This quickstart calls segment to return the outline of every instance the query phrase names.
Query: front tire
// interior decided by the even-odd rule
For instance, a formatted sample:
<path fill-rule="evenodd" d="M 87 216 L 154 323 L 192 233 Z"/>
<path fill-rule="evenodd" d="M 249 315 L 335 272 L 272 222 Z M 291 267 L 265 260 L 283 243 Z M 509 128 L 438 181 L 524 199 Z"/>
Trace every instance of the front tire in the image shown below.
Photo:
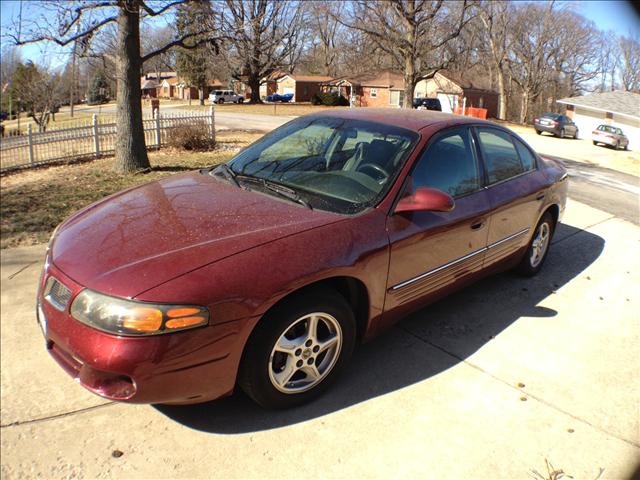
<path fill-rule="evenodd" d="M 559 133 L 559 138 L 564 139 L 565 137 L 565 130 L 563 129 L 561 129 Z"/>
<path fill-rule="evenodd" d="M 547 211 L 542 217 L 536 227 L 531 241 L 521 262 L 516 268 L 517 272 L 524 276 L 530 277 L 536 275 L 540 270 L 547 256 L 554 231 L 555 225 L 552 214 Z"/>
<path fill-rule="evenodd" d="M 218 104 L 222 104 L 224 103 L 224 99 L 222 98 L 221 97 L 218 101 Z"/>
<path fill-rule="evenodd" d="M 536 129 L 536 133 L 537 135 L 541 135 L 542 132 L 541 131 Z"/>
<path fill-rule="evenodd" d="M 328 289 L 317 289 L 297 296 L 276 307 L 260 321 L 247 343 L 239 371 L 238 382 L 247 395 L 264 408 L 288 408 L 309 402 L 324 392 L 335 379 L 348 361 L 354 348 L 356 336 L 355 319 L 352 311 L 344 298 L 335 291 Z"/>

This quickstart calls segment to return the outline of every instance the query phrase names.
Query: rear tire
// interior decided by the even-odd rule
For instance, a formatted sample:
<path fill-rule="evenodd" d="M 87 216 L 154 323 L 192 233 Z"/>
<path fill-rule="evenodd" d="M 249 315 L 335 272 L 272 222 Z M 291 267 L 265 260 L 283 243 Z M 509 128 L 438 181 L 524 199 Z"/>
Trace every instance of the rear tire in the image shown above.
<path fill-rule="evenodd" d="M 565 137 L 565 130 L 563 129 L 561 129 L 559 133 L 559 138 L 564 139 Z"/>
<path fill-rule="evenodd" d="M 541 135 L 542 132 L 541 131 L 536 129 L 536 133 L 537 135 Z"/>
<path fill-rule="evenodd" d="M 529 277 L 536 275 L 540 270 L 547 256 L 555 228 L 553 217 L 550 212 L 546 212 L 542 217 L 535 228 L 533 236 L 524 256 L 515 270 L 520 274 Z"/>
<path fill-rule="evenodd" d="M 597 143 L 599 142 L 593 141 L 592 142 L 594 146 L 597 146 Z"/>
<path fill-rule="evenodd" d="M 573 137 L 573 139 L 577 139 L 576 140 L 578 139 L 579 132 L 577 129 Z"/>
<path fill-rule="evenodd" d="M 238 376 L 238 383 L 248 396 L 264 408 L 288 408 L 306 403 L 316 398 L 327 389 L 347 363 L 355 346 L 356 334 L 355 319 L 352 311 L 344 298 L 332 289 L 316 289 L 292 298 L 277 306 L 262 319 L 255 329 L 246 345 Z"/>

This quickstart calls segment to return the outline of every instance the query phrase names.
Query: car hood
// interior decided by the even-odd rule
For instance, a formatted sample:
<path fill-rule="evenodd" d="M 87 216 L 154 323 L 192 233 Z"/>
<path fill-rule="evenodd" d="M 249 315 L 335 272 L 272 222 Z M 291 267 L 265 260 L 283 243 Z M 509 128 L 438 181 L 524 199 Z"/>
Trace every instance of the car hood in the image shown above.
<path fill-rule="evenodd" d="M 157 181 L 110 196 L 80 211 L 63 223 L 57 231 L 51 250 L 51 260 L 62 272 L 81 285 L 108 294 L 125 297 L 132 297 L 185 273 L 243 251 L 280 238 L 341 220 L 343 216 L 321 211 L 312 211 L 296 204 L 254 191 L 246 191 L 209 175 L 195 172 Z"/>

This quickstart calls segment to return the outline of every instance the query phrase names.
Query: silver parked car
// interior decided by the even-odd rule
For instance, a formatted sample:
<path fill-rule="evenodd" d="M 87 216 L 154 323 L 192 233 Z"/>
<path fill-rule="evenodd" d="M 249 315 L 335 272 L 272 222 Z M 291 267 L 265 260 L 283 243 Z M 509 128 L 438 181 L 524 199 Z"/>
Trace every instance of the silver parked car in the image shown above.
<path fill-rule="evenodd" d="M 216 104 L 229 103 L 244 103 L 244 97 L 235 93 L 234 91 L 230 90 L 217 90 L 212 92 L 209 96 L 209 101 L 211 104 L 218 103 Z"/>
<path fill-rule="evenodd" d="M 599 143 L 607 145 L 617 149 L 622 148 L 626 150 L 628 149 L 629 140 L 620 128 L 602 124 L 597 127 L 597 129 L 592 132 L 592 139 L 594 146 Z"/>

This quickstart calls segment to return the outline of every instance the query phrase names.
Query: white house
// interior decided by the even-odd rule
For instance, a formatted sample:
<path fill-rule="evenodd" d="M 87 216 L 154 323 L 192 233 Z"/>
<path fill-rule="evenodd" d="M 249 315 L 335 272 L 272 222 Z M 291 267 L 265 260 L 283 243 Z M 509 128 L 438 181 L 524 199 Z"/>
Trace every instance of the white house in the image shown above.
<path fill-rule="evenodd" d="M 579 138 L 591 139 L 591 132 L 601 124 L 613 125 L 620 128 L 629 139 L 629 150 L 640 150 L 640 94 L 624 91 L 609 92 L 595 93 L 582 96 L 562 99 L 556 102 L 567 106 L 567 114 L 579 128 Z"/>

